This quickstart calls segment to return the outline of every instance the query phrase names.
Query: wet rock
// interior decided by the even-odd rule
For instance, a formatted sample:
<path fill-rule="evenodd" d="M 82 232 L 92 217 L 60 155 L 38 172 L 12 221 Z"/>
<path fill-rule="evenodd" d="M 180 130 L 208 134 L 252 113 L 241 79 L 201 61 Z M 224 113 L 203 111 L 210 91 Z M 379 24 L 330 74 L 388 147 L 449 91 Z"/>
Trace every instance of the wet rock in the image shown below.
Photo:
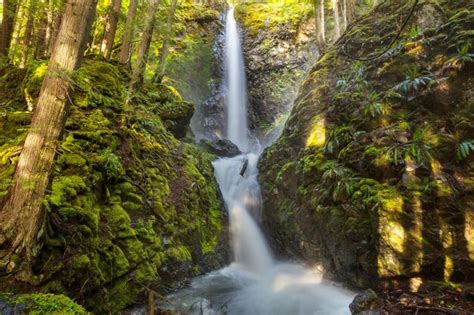
<path fill-rule="evenodd" d="M 205 140 L 201 140 L 199 143 L 200 146 L 204 148 L 208 151 L 219 156 L 224 157 L 233 157 L 238 155 L 242 153 L 241 152 L 237 146 L 229 140 L 223 139 L 214 141 Z"/>
<path fill-rule="evenodd" d="M 371 315 L 380 314 L 380 310 L 382 306 L 382 301 L 373 290 L 369 289 L 357 295 L 356 296 L 353 301 L 349 306 L 350 310 L 353 315 Z"/>

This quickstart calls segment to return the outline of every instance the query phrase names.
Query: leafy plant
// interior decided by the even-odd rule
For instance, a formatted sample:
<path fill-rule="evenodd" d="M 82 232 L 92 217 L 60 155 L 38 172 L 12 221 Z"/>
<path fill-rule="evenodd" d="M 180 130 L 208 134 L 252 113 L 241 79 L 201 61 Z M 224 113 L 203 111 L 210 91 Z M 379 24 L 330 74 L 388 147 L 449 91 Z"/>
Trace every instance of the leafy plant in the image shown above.
<path fill-rule="evenodd" d="M 474 62 L 474 53 L 471 53 L 470 50 L 472 45 L 470 41 L 465 43 L 461 44 L 456 47 L 458 53 L 447 61 L 447 67 L 452 68 L 459 70 L 463 68 L 466 63 L 470 63 Z"/>
<path fill-rule="evenodd" d="M 410 101 L 417 97 L 423 89 L 428 90 L 433 84 L 437 82 L 433 77 L 432 73 L 419 73 L 415 66 L 407 67 L 406 75 L 406 79 L 395 86 L 394 90 L 398 92 L 402 95 L 406 97 L 408 101 Z"/>
<path fill-rule="evenodd" d="M 461 161 L 465 159 L 473 152 L 474 152 L 474 140 L 470 139 L 461 143 L 457 146 L 456 153 L 458 160 Z"/>
<path fill-rule="evenodd" d="M 369 94 L 367 98 L 367 102 L 363 107 L 363 111 L 365 116 L 369 116 L 369 115 L 373 118 L 379 116 L 384 113 L 384 107 L 382 103 L 380 101 L 380 94 L 374 91 Z"/>

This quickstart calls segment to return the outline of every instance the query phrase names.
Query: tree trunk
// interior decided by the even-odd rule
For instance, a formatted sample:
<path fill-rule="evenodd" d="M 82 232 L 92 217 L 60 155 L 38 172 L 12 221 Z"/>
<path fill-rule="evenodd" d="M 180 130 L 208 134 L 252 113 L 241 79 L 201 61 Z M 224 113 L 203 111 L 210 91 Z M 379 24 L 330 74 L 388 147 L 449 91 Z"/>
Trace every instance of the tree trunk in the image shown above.
<path fill-rule="evenodd" d="M 14 273 L 14 277 L 19 281 L 34 282 L 31 266 L 37 235 L 43 219 L 42 203 L 50 180 L 57 145 L 64 126 L 70 101 L 71 79 L 72 72 L 79 67 L 83 55 L 86 39 L 95 14 L 96 0 L 68 0 L 57 39 L 53 48 L 46 75 L 43 81 L 38 101 L 32 120 L 31 126 L 22 149 L 14 175 L 13 182 L 0 213 L 0 265 L 9 273 Z"/>
<path fill-rule="evenodd" d="M 128 63 L 130 58 L 131 44 L 134 32 L 134 27 L 136 11 L 137 11 L 138 0 L 130 0 L 127 14 L 127 18 L 123 37 L 122 42 L 121 48 L 119 56 L 119 61 L 122 65 Z"/>
<path fill-rule="evenodd" d="M 47 6 L 48 1 L 43 0 L 44 4 L 42 4 L 41 12 L 40 13 L 40 17 L 35 35 L 34 53 L 33 55 L 35 59 L 41 59 L 45 54 L 45 48 L 47 47 L 46 42 L 47 41 L 46 37 L 48 25 L 48 18 L 49 10 Z"/>
<path fill-rule="evenodd" d="M 31 41 L 32 33 L 33 33 L 34 17 L 36 9 L 35 4 L 32 0 L 28 9 L 28 17 L 25 29 L 25 31 L 21 39 L 21 43 L 22 45 L 20 55 L 19 67 L 23 68 L 25 67 L 28 56 L 29 49 Z"/>
<path fill-rule="evenodd" d="M 348 24 L 348 20 L 347 5 L 347 0 L 343 0 L 342 7 L 343 24 L 344 30 L 347 28 Z"/>
<path fill-rule="evenodd" d="M 326 34 L 325 15 L 325 4 L 324 0 L 319 0 L 321 1 L 320 12 L 321 18 L 321 22 L 320 31 L 322 40 L 325 46 L 326 40 Z"/>
<path fill-rule="evenodd" d="M 334 23 L 334 32 L 335 34 L 334 39 L 336 40 L 340 37 L 341 33 L 340 29 L 339 12 L 338 4 L 338 0 L 332 0 L 333 9 Z"/>
<path fill-rule="evenodd" d="M 166 31 L 161 51 L 159 63 L 157 70 L 155 73 L 153 80 L 156 84 L 161 82 L 166 70 L 166 61 L 168 53 L 169 48 L 169 44 L 170 38 L 172 34 L 175 11 L 177 6 L 177 0 L 172 0 L 172 1 L 168 18 Z"/>
<path fill-rule="evenodd" d="M 111 55 L 118 23 L 121 6 L 121 0 L 111 0 L 110 8 L 106 23 L 104 35 L 101 47 L 101 51 L 106 60 L 109 60 Z"/>
<path fill-rule="evenodd" d="M 52 52 L 56 40 L 58 36 L 60 25 L 61 27 L 62 20 L 64 13 L 64 9 L 65 1 L 67 0 L 60 0 L 60 6 L 57 11 L 56 16 L 53 23 L 52 24 L 51 31 L 51 35 L 49 41 L 48 52 L 49 56 Z"/>
<path fill-rule="evenodd" d="M 321 52 L 324 48 L 325 44 L 324 23 L 324 15 L 323 17 L 324 11 L 324 1 L 322 0 L 312 0 L 315 17 L 316 35 L 318 45 Z"/>
<path fill-rule="evenodd" d="M 139 89 L 143 82 L 143 76 L 147 61 L 149 49 L 153 33 L 156 18 L 155 17 L 159 4 L 159 0 L 150 0 L 149 5 L 148 12 L 145 21 L 145 23 L 141 40 L 133 70 L 132 77 L 130 83 L 130 90 L 134 91 Z"/>
<path fill-rule="evenodd" d="M 17 0 L 3 0 L 3 8 L 2 25 L 0 37 L 0 57 L 5 57 L 3 58 L 8 59 L 9 50 L 12 37 L 15 20 L 15 16 L 17 11 L 17 4 L 18 6 Z"/>

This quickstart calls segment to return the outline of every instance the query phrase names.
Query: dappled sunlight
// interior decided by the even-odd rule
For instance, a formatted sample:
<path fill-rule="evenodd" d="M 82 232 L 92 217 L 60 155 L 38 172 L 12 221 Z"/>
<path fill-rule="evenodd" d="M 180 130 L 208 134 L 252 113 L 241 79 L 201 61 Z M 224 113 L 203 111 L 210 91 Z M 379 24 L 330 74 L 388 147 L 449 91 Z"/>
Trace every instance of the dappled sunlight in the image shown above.
<path fill-rule="evenodd" d="M 314 117 L 312 121 L 312 124 L 311 129 L 308 136 L 307 135 L 306 143 L 306 147 L 320 147 L 324 145 L 325 144 L 326 136 L 326 123 L 325 118 L 324 118 L 319 115 L 315 117 Z"/>
<path fill-rule="evenodd" d="M 464 236 L 467 242 L 467 247 L 469 258 L 474 261 L 474 208 L 472 207 L 466 207 L 465 216 L 465 225 Z"/>

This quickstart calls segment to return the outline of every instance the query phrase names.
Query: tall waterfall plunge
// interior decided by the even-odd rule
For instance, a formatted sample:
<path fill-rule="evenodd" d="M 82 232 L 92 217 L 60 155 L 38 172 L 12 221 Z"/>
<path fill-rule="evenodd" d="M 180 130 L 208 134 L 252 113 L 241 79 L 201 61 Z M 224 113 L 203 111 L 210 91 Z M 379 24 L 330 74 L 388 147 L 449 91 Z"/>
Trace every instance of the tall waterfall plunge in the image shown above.
<path fill-rule="evenodd" d="M 248 149 L 249 143 L 246 106 L 247 106 L 247 95 L 246 80 L 244 62 L 237 23 L 234 17 L 234 10 L 233 8 L 228 11 L 226 19 L 225 36 L 225 70 L 226 78 L 225 78 L 227 97 L 226 96 L 227 109 L 227 138 L 237 145 L 241 151 L 246 152 Z"/>
<path fill-rule="evenodd" d="M 236 144 L 245 153 L 233 158 L 221 158 L 214 162 L 215 175 L 224 199 L 229 216 L 232 248 L 235 261 L 229 266 L 195 279 L 190 288 L 182 290 L 168 297 L 172 304 L 170 308 L 182 314 L 198 314 L 287 315 L 306 314 L 328 315 L 350 314 L 348 306 L 354 294 L 323 280 L 320 272 L 294 264 L 278 262 L 274 260 L 258 225 L 259 214 L 261 210 L 261 197 L 258 179 L 258 160 L 262 150 L 257 140 L 250 137 L 247 122 L 245 70 L 240 42 L 238 26 L 234 18 L 234 12 L 231 8 L 227 15 L 225 32 L 226 58 L 225 70 L 226 112 L 227 138 Z M 246 163 L 246 169 L 242 177 L 241 170 Z"/>

